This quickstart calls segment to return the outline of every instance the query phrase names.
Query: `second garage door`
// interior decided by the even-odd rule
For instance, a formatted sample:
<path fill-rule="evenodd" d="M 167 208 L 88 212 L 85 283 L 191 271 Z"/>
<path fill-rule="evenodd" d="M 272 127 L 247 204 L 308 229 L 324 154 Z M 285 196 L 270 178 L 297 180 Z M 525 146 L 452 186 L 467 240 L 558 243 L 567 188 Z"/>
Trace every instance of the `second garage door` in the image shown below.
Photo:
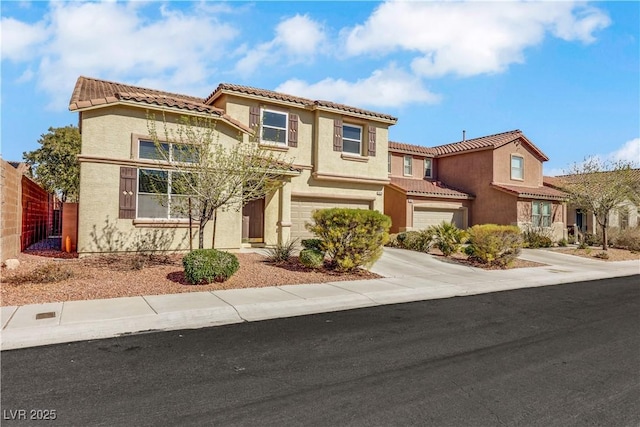
<path fill-rule="evenodd" d="M 296 239 L 302 240 L 303 239 L 312 238 L 313 234 L 306 230 L 305 223 L 312 223 L 312 213 L 314 210 L 332 208 L 336 207 L 341 208 L 371 209 L 371 202 L 367 201 L 338 199 L 324 199 L 300 197 L 293 197 L 291 203 L 291 219 L 292 223 L 291 232 L 291 240 Z"/>
<path fill-rule="evenodd" d="M 417 208 L 414 210 L 413 221 L 413 229 L 424 229 L 434 225 L 438 225 L 443 222 L 453 223 L 459 228 L 464 228 L 464 209 L 446 209 L 424 208 Z"/>

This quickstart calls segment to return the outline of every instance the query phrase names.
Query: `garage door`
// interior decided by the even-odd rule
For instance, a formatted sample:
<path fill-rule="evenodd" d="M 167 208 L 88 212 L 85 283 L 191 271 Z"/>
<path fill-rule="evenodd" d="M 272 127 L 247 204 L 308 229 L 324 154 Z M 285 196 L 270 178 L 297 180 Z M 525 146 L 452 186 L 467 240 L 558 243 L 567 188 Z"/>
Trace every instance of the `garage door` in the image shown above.
<path fill-rule="evenodd" d="M 313 234 L 306 230 L 305 223 L 312 222 L 312 211 L 319 209 L 324 209 L 337 207 L 342 208 L 370 209 L 370 202 L 366 201 L 335 199 L 298 198 L 292 198 L 291 205 L 291 219 L 292 223 L 291 232 L 291 239 L 303 239 L 312 238 Z"/>
<path fill-rule="evenodd" d="M 455 224 L 459 228 L 464 228 L 464 217 L 462 209 L 446 209 L 424 208 L 417 208 L 414 210 L 413 221 L 413 229 L 424 229 L 429 227 L 429 226 L 441 224 L 443 221 Z"/>

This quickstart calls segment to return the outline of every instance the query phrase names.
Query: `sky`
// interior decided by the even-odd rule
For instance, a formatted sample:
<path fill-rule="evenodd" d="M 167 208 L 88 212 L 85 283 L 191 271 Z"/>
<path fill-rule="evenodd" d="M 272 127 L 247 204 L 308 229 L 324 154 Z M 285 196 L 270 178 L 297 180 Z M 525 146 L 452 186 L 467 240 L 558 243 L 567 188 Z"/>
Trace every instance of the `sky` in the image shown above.
<path fill-rule="evenodd" d="M 85 76 L 206 98 L 220 83 L 236 83 L 305 97 L 342 103 L 395 116 L 399 122 L 389 129 L 390 141 L 433 146 L 459 141 L 465 129 L 467 139 L 519 129 L 551 159 L 544 164 L 545 175 L 556 175 L 588 157 L 597 156 L 604 160 L 640 162 L 640 2 L 554 2 L 318 1 L 191 2 L 181 1 L 37 2 L 4 0 L 0 4 L 1 99 L 1 158 L 21 161 L 23 152 L 38 149 L 38 138 L 50 128 L 78 124 L 78 115 L 67 110 L 77 77 Z"/>

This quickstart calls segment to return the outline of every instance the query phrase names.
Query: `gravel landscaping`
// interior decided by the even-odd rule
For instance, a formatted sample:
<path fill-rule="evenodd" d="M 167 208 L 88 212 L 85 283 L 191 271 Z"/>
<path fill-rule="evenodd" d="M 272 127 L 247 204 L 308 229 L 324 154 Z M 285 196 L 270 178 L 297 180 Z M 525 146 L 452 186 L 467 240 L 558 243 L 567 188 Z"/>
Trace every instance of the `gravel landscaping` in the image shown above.
<path fill-rule="evenodd" d="M 597 260 L 612 262 L 613 261 L 617 261 L 640 260 L 640 252 L 632 252 L 626 249 L 610 248 L 606 251 L 608 258 L 603 258 L 599 255 L 604 252 L 601 247 L 590 247 L 585 249 L 569 248 L 555 248 L 552 250 L 563 253 Z"/>

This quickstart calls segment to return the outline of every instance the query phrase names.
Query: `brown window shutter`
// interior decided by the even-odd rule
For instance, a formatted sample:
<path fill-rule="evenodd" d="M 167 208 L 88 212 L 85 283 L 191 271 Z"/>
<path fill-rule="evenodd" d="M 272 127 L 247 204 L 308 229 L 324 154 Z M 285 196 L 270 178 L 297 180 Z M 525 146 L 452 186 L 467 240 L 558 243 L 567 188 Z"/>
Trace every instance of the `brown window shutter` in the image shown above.
<path fill-rule="evenodd" d="M 289 126 L 288 145 L 291 147 L 298 147 L 298 114 L 289 114 Z"/>
<path fill-rule="evenodd" d="M 119 218 L 124 219 L 135 219 L 136 209 L 136 198 L 137 190 L 136 186 L 137 168 L 127 167 L 120 167 L 120 180 L 119 203 Z"/>
<path fill-rule="evenodd" d="M 341 152 L 343 148 L 343 124 L 341 119 L 334 119 L 334 133 L 333 150 L 336 151 Z"/>
<path fill-rule="evenodd" d="M 375 156 L 376 154 L 376 128 L 373 126 L 369 126 L 368 129 L 369 138 L 368 139 L 368 156 Z"/>
<path fill-rule="evenodd" d="M 253 106 L 251 107 L 250 108 L 250 114 L 249 127 L 252 129 L 257 129 L 260 123 L 260 108 L 257 106 Z"/>

